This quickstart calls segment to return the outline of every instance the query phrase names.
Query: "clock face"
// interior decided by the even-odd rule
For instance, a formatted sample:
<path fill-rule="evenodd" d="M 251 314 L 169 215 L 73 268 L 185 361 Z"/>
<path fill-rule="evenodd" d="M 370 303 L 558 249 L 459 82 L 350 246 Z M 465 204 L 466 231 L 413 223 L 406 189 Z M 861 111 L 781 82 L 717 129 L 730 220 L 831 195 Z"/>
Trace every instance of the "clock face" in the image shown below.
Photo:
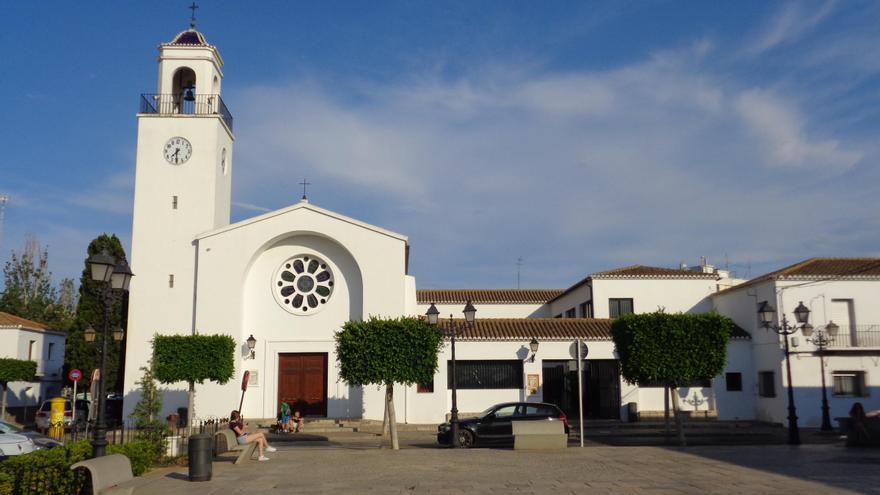
<path fill-rule="evenodd" d="M 163 149 L 164 157 L 170 164 L 177 165 L 185 163 L 190 157 L 192 153 L 192 147 L 189 141 L 182 137 L 177 136 L 168 140 Z"/>

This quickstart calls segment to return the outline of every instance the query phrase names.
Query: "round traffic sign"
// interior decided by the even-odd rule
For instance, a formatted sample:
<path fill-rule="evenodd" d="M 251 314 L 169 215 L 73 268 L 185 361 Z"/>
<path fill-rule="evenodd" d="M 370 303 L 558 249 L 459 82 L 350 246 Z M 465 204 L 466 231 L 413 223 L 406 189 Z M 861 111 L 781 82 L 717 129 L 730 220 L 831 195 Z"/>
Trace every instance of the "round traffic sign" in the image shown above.
<path fill-rule="evenodd" d="M 77 382 L 81 380 L 82 376 L 82 372 L 78 369 L 71 369 L 68 374 L 68 378 L 72 381 Z"/>

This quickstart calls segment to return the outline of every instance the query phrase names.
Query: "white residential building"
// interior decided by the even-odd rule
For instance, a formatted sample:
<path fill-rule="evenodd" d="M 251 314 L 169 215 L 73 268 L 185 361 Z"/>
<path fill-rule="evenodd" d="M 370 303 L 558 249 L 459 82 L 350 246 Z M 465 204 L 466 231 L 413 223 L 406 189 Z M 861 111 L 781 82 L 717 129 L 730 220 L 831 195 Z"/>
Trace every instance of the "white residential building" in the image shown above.
<path fill-rule="evenodd" d="M 67 333 L 51 329 L 43 324 L 15 316 L 4 312 L 0 312 L 0 357 L 36 361 L 36 378 L 31 382 L 10 382 L 7 397 L 9 411 L 18 416 L 27 407 L 38 406 L 41 400 L 59 395 L 63 385 L 62 371 Z"/>

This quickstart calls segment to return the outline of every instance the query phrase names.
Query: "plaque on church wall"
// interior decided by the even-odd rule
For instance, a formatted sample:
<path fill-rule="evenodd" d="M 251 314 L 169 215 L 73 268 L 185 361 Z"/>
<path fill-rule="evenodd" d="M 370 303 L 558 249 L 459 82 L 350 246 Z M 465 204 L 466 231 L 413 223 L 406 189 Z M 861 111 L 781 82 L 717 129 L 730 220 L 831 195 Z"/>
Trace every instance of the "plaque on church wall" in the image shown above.
<path fill-rule="evenodd" d="M 259 385 L 259 374 L 258 370 L 254 369 L 252 369 L 248 371 L 250 375 L 249 378 L 248 387 L 254 387 Z"/>
<path fill-rule="evenodd" d="M 534 395 L 538 393 L 539 383 L 540 385 L 539 378 L 539 374 L 527 374 L 527 389 L 529 395 Z"/>
<path fill-rule="evenodd" d="M 282 263 L 273 279 L 272 291 L 276 301 L 288 312 L 299 315 L 313 314 L 321 310 L 331 298 L 334 289 L 335 281 L 332 271 L 327 262 L 313 255 L 307 255 L 303 254 L 292 257 Z"/>

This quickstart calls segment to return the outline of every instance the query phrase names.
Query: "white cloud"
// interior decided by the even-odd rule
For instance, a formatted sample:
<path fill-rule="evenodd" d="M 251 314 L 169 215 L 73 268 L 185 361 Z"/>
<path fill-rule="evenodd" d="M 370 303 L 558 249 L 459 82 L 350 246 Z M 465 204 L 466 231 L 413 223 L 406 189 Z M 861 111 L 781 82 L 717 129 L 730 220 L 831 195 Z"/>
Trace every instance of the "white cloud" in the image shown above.
<path fill-rule="evenodd" d="M 773 165 L 829 169 L 845 169 L 851 167 L 862 158 L 862 154 L 857 151 L 842 149 L 839 140 L 810 141 L 804 134 L 805 117 L 792 106 L 770 92 L 758 90 L 751 90 L 743 93 L 736 99 L 735 106 L 755 137 L 763 141 L 763 147 L 766 151 L 766 161 Z"/>
<path fill-rule="evenodd" d="M 786 4 L 775 17 L 760 30 L 746 47 L 746 53 L 753 56 L 758 55 L 784 44 L 797 40 L 819 24 L 832 13 L 836 5 L 836 1 L 830 0 L 822 3 L 820 7 L 813 11 L 806 11 L 804 2 L 791 2 Z"/>
<path fill-rule="evenodd" d="M 808 233 L 820 235 L 811 221 L 830 222 L 855 204 L 833 188 L 805 184 L 801 169 L 822 170 L 826 177 L 840 176 L 864 155 L 857 144 L 830 134 L 792 99 L 782 99 L 770 91 L 744 90 L 741 81 L 716 75 L 702 63 L 712 44 L 704 41 L 681 51 L 657 53 L 645 61 L 605 71 L 527 74 L 514 70 L 484 70 L 453 80 L 418 76 L 385 86 L 351 84 L 324 91 L 316 80 L 250 89 L 239 97 L 236 191 L 237 201 L 282 204 L 296 202 L 302 175 L 318 183 L 313 201 L 409 235 L 414 247 L 412 258 L 415 274 L 427 274 L 429 284 L 491 285 L 510 278 L 517 255 L 532 259 L 529 285 L 559 285 L 559 272 L 581 274 L 586 265 L 600 268 L 619 263 L 673 263 L 729 253 L 733 259 L 778 259 L 796 256 L 788 239 Z M 838 254 L 847 254 L 845 242 L 837 246 Z M 801 252 L 812 255 L 806 239 Z"/>

